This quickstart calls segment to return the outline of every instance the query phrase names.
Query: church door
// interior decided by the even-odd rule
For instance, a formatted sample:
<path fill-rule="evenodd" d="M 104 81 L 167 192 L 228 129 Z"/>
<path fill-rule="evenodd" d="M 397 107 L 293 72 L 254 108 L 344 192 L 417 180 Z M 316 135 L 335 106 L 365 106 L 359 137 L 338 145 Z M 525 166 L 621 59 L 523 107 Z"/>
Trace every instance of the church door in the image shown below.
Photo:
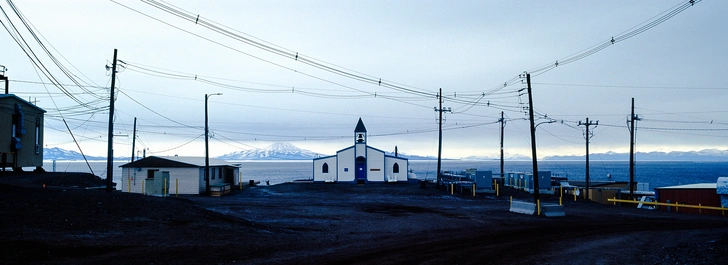
<path fill-rule="evenodd" d="M 358 183 L 363 183 L 366 181 L 367 177 L 367 171 L 366 173 L 367 167 L 366 158 L 360 156 L 358 157 L 357 157 L 355 161 L 356 167 L 356 172 L 355 176 L 357 184 Z"/>

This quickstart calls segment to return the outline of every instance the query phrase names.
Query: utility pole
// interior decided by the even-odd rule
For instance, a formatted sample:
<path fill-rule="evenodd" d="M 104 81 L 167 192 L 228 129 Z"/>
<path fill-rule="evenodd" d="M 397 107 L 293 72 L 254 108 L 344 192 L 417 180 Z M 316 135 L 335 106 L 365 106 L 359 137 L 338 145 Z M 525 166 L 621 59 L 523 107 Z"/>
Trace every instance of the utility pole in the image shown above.
<path fill-rule="evenodd" d="M 215 95 L 222 95 L 222 93 L 216 93 L 212 94 L 205 94 L 205 133 L 204 131 L 205 137 L 205 168 L 204 177 L 206 186 L 205 190 L 205 194 L 209 196 L 210 194 L 210 183 L 209 152 L 209 140 L 208 133 L 209 135 L 208 118 L 208 97 Z"/>
<path fill-rule="evenodd" d="M 133 132 L 132 149 L 131 162 L 134 162 L 135 158 L 135 149 L 136 131 L 136 123 L 137 119 L 135 116 L 133 126 Z"/>
<path fill-rule="evenodd" d="M 535 130 L 536 128 L 534 122 L 534 110 L 533 105 L 531 83 L 530 78 L 530 74 L 526 74 L 529 103 L 529 111 L 531 135 L 532 155 L 533 167 L 533 171 L 534 199 L 534 203 L 539 204 L 540 197 L 539 190 L 538 168 L 537 163 L 537 156 L 536 145 Z"/>
<path fill-rule="evenodd" d="M 438 151 L 437 174 L 437 187 L 439 188 L 441 185 L 441 163 L 442 141 L 442 120 L 443 112 L 451 112 L 451 108 L 447 108 L 443 109 L 442 106 L 443 101 L 442 96 L 442 90 L 441 87 L 439 91 L 438 98 L 439 108 L 435 108 L 435 111 L 439 113 L 438 126 L 439 124 L 439 138 Z"/>
<path fill-rule="evenodd" d="M 504 180 L 504 130 L 505 124 L 504 113 L 502 110 L 501 114 L 501 118 L 499 120 L 500 124 L 501 122 L 500 133 L 500 164 L 501 178 L 501 182 L 505 181 Z"/>
<path fill-rule="evenodd" d="M 630 160 L 629 169 L 630 179 L 629 183 L 630 195 L 633 199 L 634 192 L 633 188 L 634 178 L 634 122 L 635 118 L 634 109 L 634 98 L 632 98 L 631 108 L 631 112 L 629 120 L 630 124 L 629 128 L 630 132 Z"/>
<path fill-rule="evenodd" d="M 585 137 L 586 141 L 586 195 L 586 199 L 590 201 L 590 180 L 589 159 L 589 145 L 590 139 L 592 135 L 589 130 L 589 126 L 596 126 L 598 125 L 598 120 L 594 123 L 593 121 L 589 121 L 589 118 L 586 118 L 586 122 L 582 123 L 583 122 L 579 121 L 579 126 L 583 126 L 582 125 L 586 127 Z"/>
<path fill-rule="evenodd" d="M 113 189 L 113 128 L 114 106 L 114 99 L 115 77 L 117 61 L 117 49 L 114 49 L 112 66 L 111 79 L 110 96 L 109 119 L 108 129 L 107 166 L 107 185 L 106 190 L 110 193 Z"/>

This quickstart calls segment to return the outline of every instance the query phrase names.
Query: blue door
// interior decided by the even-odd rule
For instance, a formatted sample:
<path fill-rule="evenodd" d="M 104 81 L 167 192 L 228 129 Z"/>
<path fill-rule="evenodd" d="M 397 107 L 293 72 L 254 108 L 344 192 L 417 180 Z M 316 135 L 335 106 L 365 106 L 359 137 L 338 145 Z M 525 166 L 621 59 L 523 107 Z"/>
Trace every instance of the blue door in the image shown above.
<path fill-rule="evenodd" d="M 357 157 L 355 161 L 356 171 L 355 176 L 357 184 L 358 183 L 363 183 L 366 181 L 367 177 L 367 172 L 366 174 L 367 167 L 366 162 L 366 158 L 360 156 L 358 157 Z"/>

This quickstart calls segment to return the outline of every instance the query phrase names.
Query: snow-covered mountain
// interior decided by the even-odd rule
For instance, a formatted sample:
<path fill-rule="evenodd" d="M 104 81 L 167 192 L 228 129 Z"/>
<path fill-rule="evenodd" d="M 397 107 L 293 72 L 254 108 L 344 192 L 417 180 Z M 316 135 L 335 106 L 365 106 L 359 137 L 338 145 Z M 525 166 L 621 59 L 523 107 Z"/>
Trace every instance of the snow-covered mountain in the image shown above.
<path fill-rule="evenodd" d="M 728 150 L 709 149 L 705 149 L 700 151 L 682 151 L 660 152 L 635 152 L 635 158 L 644 161 L 728 161 Z M 629 153 L 622 153 L 608 152 L 606 153 L 602 153 L 590 154 L 590 159 L 595 160 L 604 160 L 627 161 L 629 160 Z M 580 155 L 567 155 L 565 156 L 551 156 L 543 158 L 543 160 L 584 160 L 586 156 Z"/>
<path fill-rule="evenodd" d="M 437 157 L 429 156 L 424 156 L 412 155 L 400 152 L 399 154 L 398 152 L 398 157 L 407 158 L 405 159 L 412 160 L 437 160 Z M 395 152 L 385 152 L 385 155 L 392 156 L 396 155 L 393 153 Z"/>
<path fill-rule="evenodd" d="M 309 160 L 318 157 L 325 156 L 308 150 L 298 148 L 294 145 L 287 143 L 275 143 L 263 149 L 247 150 L 238 151 L 230 153 L 217 157 L 217 159 L 230 160 Z"/>
<path fill-rule="evenodd" d="M 467 157 L 461 158 L 461 160 L 476 161 L 500 160 L 500 157 L 476 156 L 469 156 Z M 515 155 L 509 154 L 505 154 L 504 156 L 504 160 L 513 161 L 528 161 L 532 159 L 528 156 L 524 156 L 516 154 Z"/>
<path fill-rule="evenodd" d="M 78 152 L 72 150 L 68 150 L 56 147 L 51 148 L 43 148 L 43 159 L 48 161 L 52 160 L 67 161 L 81 161 L 85 159 L 82 154 Z M 85 155 L 87 160 L 100 160 L 105 161 L 107 157 Z M 128 160 L 128 158 L 118 157 L 114 160 Z"/>

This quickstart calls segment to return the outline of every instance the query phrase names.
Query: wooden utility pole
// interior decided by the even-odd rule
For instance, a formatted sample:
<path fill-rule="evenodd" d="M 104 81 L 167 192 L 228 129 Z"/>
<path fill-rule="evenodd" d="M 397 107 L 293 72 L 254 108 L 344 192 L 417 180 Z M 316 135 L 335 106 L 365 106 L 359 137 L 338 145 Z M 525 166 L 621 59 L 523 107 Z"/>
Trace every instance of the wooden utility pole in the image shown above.
<path fill-rule="evenodd" d="M 136 123 L 137 119 L 135 116 L 133 126 L 133 133 L 132 148 L 131 162 L 134 162 L 135 158 L 135 149 L 136 131 Z"/>
<path fill-rule="evenodd" d="M 527 86 L 529 102 L 529 113 L 530 121 L 532 153 L 533 169 L 533 174 L 534 196 L 534 203 L 539 204 L 540 197 L 539 190 L 538 168 L 537 163 L 537 156 L 536 145 L 534 116 L 534 112 L 532 96 L 532 91 L 530 78 L 530 74 L 526 74 L 527 82 Z"/>
<path fill-rule="evenodd" d="M 583 126 L 582 125 L 586 127 L 585 137 L 586 141 L 586 173 L 585 171 L 586 177 L 585 176 L 586 183 L 586 199 L 590 201 L 590 180 L 589 159 L 589 144 L 591 136 L 589 129 L 589 126 L 596 126 L 598 125 L 598 121 L 594 122 L 593 121 L 589 121 L 589 118 L 586 118 L 586 122 L 582 123 L 580 120 L 579 125 L 579 126 Z"/>
<path fill-rule="evenodd" d="M 437 183 L 438 189 L 441 185 L 441 163 L 442 141 L 442 125 L 443 121 L 442 117 L 444 112 L 451 112 L 450 108 L 443 109 L 442 106 L 443 100 L 442 95 L 442 91 L 441 87 L 439 91 L 438 98 L 439 108 L 435 108 L 435 111 L 439 113 L 438 124 L 438 128 L 439 137 L 438 150 L 437 173 Z"/>
<path fill-rule="evenodd" d="M 113 188 L 113 128 L 114 106 L 114 99 L 115 77 L 117 61 L 117 49 L 114 49 L 112 65 L 111 80 L 110 95 L 109 118 L 108 130 L 107 163 L 107 186 L 106 188 L 107 192 L 112 192 Z"/>
<path fill-rule="evenodd" d="M 630 176 L 629 186 L 630 192 L 630 198 L 634 198 L 634 159 L 634 150 L 635 142 L 634 144 L 635 136 L 635 121 L 640 120 L 639 116 L 634 114 L 634 98 L 632 98 L 631 102 L 631 113 L 629 121 L 630 123 L 629 129 L 630 131 L 630 166 L 629 164 Z"/>
<path fill-rule="evenodd" d="M 500 164 L 501 178 L 501 182 L 505 181 L 504 180 L 504 128 L 505 126 L 504 113 L 502 110 L 501 114 L 501 118 L 499 120 L 500 124 L 501 122 L 500 133 Z"/>

